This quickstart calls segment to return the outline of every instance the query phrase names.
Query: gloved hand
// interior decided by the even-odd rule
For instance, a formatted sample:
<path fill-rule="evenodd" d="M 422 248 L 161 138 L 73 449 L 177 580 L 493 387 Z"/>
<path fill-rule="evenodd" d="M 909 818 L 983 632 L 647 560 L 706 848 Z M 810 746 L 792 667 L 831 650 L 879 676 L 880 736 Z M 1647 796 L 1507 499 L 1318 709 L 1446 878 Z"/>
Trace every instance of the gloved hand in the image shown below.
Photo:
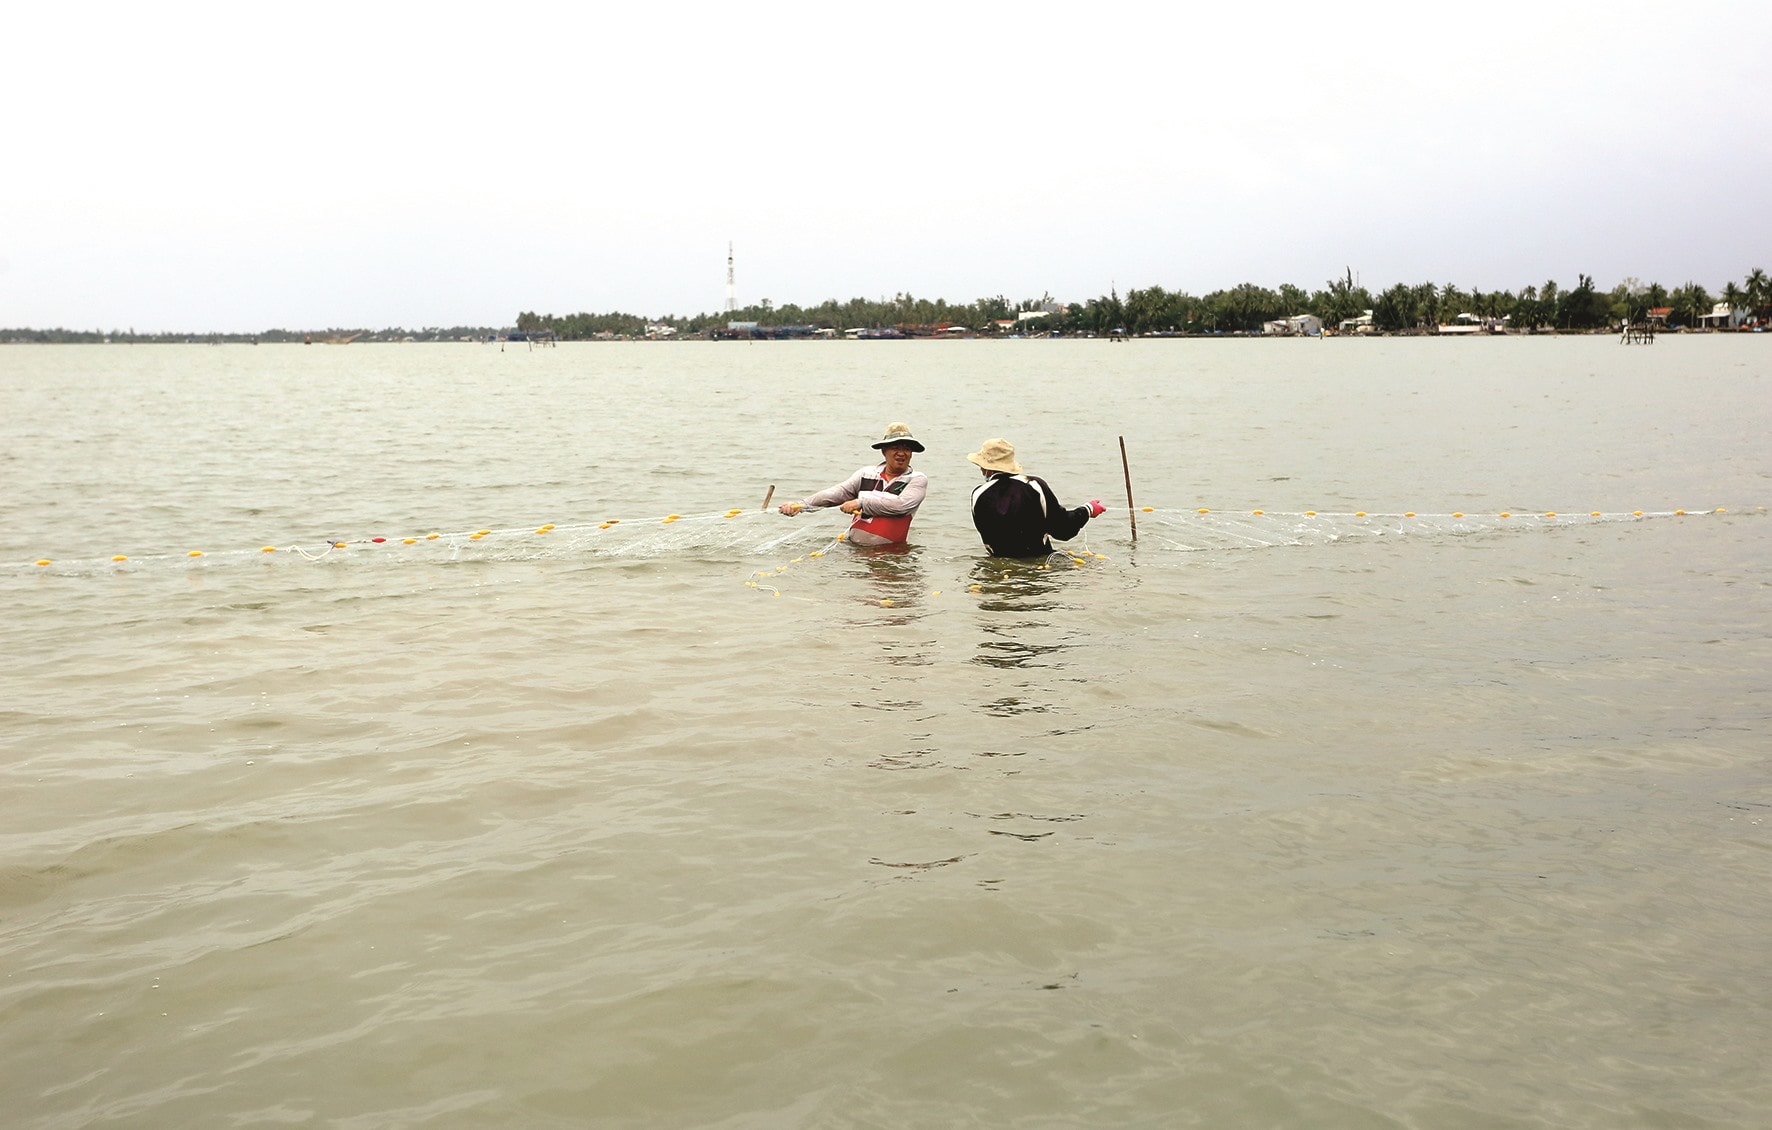
<path fill-rule="evenodd" d="M 1091 518 L 1098 517 L 1105 512 L 1105 507 L 1099 499 L 1093 499 L 1088 503 Z"/>

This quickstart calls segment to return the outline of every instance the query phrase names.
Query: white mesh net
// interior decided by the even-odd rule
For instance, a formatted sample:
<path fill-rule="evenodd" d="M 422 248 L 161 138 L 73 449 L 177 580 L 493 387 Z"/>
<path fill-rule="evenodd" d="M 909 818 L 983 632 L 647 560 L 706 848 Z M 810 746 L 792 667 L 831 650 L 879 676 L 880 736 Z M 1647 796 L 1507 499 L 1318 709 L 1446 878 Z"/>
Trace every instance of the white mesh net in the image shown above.
<path fill-rule="evenodd" d="M 771 511 L 731 511 L 526 527 L 347 538 L 215 551 L 194 550 L 12 563 L 7 571 L 77 575 L 114 570 L 219 566 L 250 561 L 357 563 L 456 560 L 512 561 L 516 560 L 691 557 L 707 560 L 817 557 L 841 541 L 846 519 L 834 511 L 788 520 Z M 1288 546 L 1322 546 L 1353 539 L 1410 538 L 1444 539 L 1575 526 L 1724 514 L 1725 510 L 1590 512 L 1395 513 L 1238 510 L 1145 508 L 1135 513 L 1139 554 L 1226 551 Z M 1096 543 L 1125 549 L 1129 531 L 1110 517 L 1092 523 Z M 1087 530 L 1077 541 L 1060 545 L 1057 552 L 1083 558 L 1094 556 Z M 952 545 L 967 556 L 981 552 L 967 537 Z"/>

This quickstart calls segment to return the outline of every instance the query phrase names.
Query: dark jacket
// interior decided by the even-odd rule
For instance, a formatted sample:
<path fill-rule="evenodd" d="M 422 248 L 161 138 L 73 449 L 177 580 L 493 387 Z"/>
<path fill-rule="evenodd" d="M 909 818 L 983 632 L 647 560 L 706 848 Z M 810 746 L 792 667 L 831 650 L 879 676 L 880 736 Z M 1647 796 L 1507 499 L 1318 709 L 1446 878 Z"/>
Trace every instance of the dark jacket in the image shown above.
<path fill-rule="evenodd" d="M 995 555 L 1009 557 L 1038 557 L 1054 552 L 1049 538 L 1067 540 L 1077 535 L 1090 518 L 1090 507 L 1064 508 L 1048 484 L 1037 476 L 997 474 L 991 476 L 974 489 L 970 498 L 973 521 L 987 548 Z"/>

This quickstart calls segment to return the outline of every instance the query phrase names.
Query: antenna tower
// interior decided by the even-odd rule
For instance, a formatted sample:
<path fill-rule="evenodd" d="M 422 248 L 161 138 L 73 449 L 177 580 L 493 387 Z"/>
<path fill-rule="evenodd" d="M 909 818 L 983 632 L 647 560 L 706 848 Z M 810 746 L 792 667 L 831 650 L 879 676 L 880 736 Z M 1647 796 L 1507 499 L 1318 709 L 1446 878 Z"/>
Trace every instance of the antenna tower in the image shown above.
<path fill-rule="evenodd" d="M 736 295 L 733 248 L 733 244 L 729 241 L 726 282 L 726 309 L 729 314 L 736 312 Z"/>

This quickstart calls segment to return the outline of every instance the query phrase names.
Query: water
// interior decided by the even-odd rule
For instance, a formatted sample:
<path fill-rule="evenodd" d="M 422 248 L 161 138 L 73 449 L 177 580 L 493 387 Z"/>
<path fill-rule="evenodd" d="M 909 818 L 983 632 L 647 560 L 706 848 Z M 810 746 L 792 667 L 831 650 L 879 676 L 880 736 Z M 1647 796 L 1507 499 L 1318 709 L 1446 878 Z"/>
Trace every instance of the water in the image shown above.
<path fill-rule="evenodd" d="M 1769 624 L 1769 360 L 1760 339 L 1707 336 L 1625 348 L 1609 338 L 1499 341 L 819 343 L 621 346 L 8 347 L 0 350 L 0 588 L 7 605 L 0 703 L 0 1102 L 11 1126 L 848 1126 L 1761 1127 L 1772 1096 L 1767 1082 Z M 978 441 L 1001 433 L 1070 505 L 1099 495 L 1114 508 L 1087 530 L 1087 555 L 1042 567 L 983 559 L 963 510 Z M 853 550 L 828 514 L 788 520 L 758 507 L 834 482 L 891 419 L 914 424 L 933 486 L 907 553 Z M 1117 436 L 1129 449 L 1141 536 L 1130 541 Z"/>

